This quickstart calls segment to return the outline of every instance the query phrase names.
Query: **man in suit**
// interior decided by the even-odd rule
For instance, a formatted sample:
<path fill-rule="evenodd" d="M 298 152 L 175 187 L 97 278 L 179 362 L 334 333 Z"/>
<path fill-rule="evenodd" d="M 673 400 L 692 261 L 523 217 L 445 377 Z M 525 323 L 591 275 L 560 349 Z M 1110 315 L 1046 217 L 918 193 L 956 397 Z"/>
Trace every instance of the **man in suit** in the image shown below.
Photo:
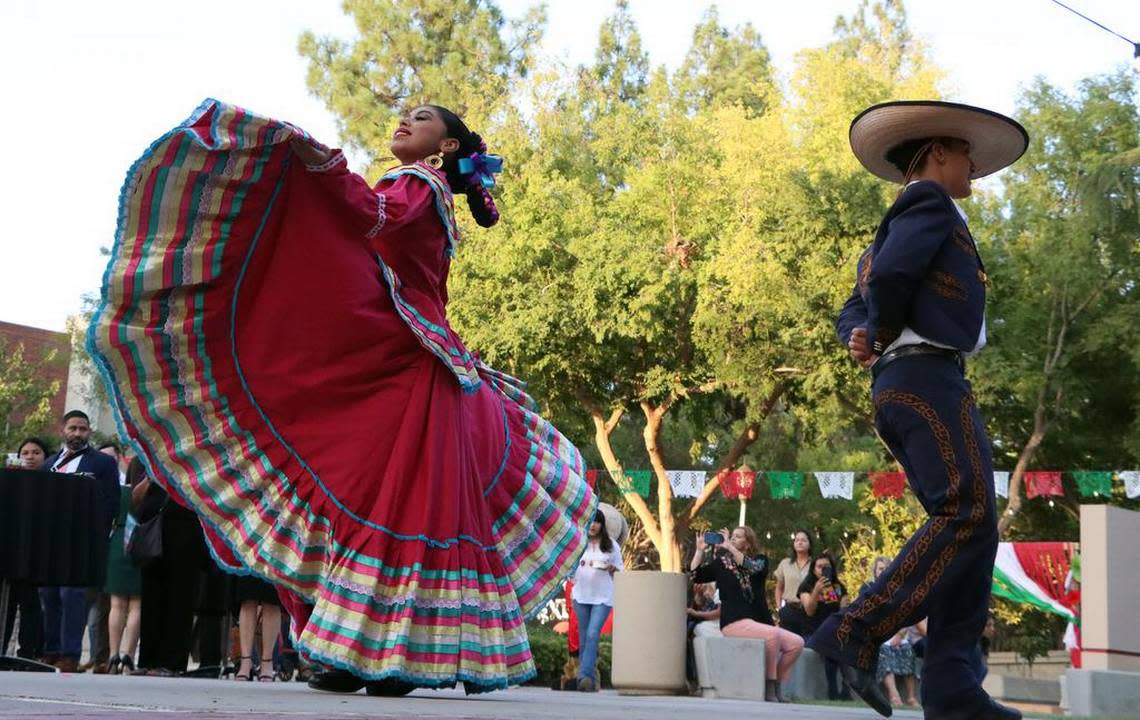
<path fill-rule="evenodd" d="M 102 536 L 106 537 L 118 512 L 119 500 L 119 476 L 117 464 L 113 458 L 94 449 L 89 444 L 91 429 L 88 416 L 80 410 L 73 410 L 64 415 L 62 433 L 65 441 L 61 450 L 47 458 L 42 469 L 46 471 L 89 475 L 98 486 L 99 509 L 105 531 Z M 44 613 L 44 658 L 64 672 L 76 672 L 82 651 L 82 641 L 88 612 L 85 587 L 44 587 L 39 590 Z"/>
<path fill-rule="evenodd" d="M 950 103 L 917 101 L 884 103 L 865 110 L 851 123 L 850 138 L 855 154 L 868 171 L 904 185 L 878 229 L 873 243 L 858 260 L 855 288 L 840 313 L 836 330 L 856 361 L 871 371 L 876 430 L 907 474 L 910 486 L 929 516 L 883 573 L 850 606 L 826 619 L 807 645 L 843 666 L 846 683 L 884 717 L 892 711 L 875 678 L 879 644 L 902 628 L 929 617 L 922 698 L 926 720 L 1011 720 L 1022 715 L 993 701 L 982 689 L 974 667 L 974 652 L 985 625 L 998 539 L 990 444 L 965 374 L 965 361 L 986 343 L 985 296 L 989 280 L 964 216 L 953 200 L 970 196 L 970 181 L 1010 165 L 1025 152 L 1029 137 L 1016 121 L 982 109 Z"/>

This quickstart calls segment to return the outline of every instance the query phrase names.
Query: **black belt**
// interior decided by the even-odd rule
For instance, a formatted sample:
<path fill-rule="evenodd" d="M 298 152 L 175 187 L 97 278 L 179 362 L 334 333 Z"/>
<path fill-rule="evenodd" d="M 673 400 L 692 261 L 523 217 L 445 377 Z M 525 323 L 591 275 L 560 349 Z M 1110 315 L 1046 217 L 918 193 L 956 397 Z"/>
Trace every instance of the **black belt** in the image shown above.
<path fill-rule="evenodd" d="M 919 344 L 901 346 L 885 353 L 879 358 L 871 368 L 872 378 L 877 378 L 884 368 L 891 363 L 905 357 L 917 355 L 931 355 L 940 356 L 952 361 L 964 374 L 965 370 L 964 354 L 957 350 L 921 343 Z"/>

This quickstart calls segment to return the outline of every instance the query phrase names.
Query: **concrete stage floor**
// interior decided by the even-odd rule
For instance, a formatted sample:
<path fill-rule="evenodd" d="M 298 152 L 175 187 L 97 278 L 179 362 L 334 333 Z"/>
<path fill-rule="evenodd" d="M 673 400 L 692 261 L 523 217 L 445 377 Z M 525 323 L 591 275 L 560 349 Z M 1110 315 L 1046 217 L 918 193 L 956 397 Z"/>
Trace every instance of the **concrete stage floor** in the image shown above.
<path fill-rule="evenodd" d="M 117 718 L 175 720 L 179 717 L 258 720 L 265 718 L 319 718 L 323 719 L 376 718 L 410 720 L 469 720 L 495 718 L 511 720 L 575 719 L 592 720 L 698 720 L 747 718 L 803 720 L 869 720 L 879 716 L 868 708 L 766 703 L 684 697 L 651 697 L 623 696 L 609 690 L 594 694 L 556 692 L 540 688 L 524 687 L 467 698 L 461 690 L 431 691 L 422 689 L 402 698 L 372 698 L 362 693 L 343 695 L 314 692 L 302 683 L 254 683 L 219 680 L 9 672 L 0 672 L 0 718 L 91 718 L 101 720 Z M 894 713 L 897 718 L 921 718 L 921 713 L 907 710 Z"/>

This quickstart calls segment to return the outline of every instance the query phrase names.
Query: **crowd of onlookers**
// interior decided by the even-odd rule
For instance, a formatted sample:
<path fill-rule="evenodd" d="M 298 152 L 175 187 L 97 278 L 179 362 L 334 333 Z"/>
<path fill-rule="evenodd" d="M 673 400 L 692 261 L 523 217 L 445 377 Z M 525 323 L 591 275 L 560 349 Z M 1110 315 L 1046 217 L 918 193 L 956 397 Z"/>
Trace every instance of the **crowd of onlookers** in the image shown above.
<path fill-rule="evenodd" d="M 71 410 L 63 419 L 59 449 L 38 438 L 26 438 L 8 458 L 9 467 L 89 476 L 97 487 L 98 507 L 86 509 L 99 514 L 108 545 L 105 581 L 100 587 L 36 587 L 14 583 L 1 651 L 6 653 L 14 634 L 20 657 L 37 660 L 67 672 L 172 676 L 188 673 L 204 676 L 231 676 L 239 680 L 305 679 L 308 672 L 289 643 L 288 625 L 273 586 L 256 578 L 226 574 L 213 559 L 196 515 L 168 496 L 160 484 L 150 478 L 141 459 L 128 457 L 116 442 L 92 445 L 90 420 L 83 412 Z M 139 542 L 149 535 L 150 548 L 139 551 Z"/>
<path fill-rule="evenodd" d="M 691 566 L 692 592 L 688 612 L 690 638 L 712 635 L 759 638 L 766 640 L 766 700 L 788 702 L 780 684 L 787 683 L 810 635 L 830 616 L 855 599 L 839 579 L 836 562 L 828 552 L 815 550 L 810 532 L 801 529 L 793 533 L 790 551 L 769 573 L 769 558 L 761 553 L 753 529 L 741 526 L 730 532 L 698 534 Z M 877 675 L 892 705 L 919 706 L 918 689 L 927 622 L 923 620 L 899 631 L 880 646 Z M 851 699 L 848 689 L 842 684 L 837 664 L 825 659 L 822 666 L 830 700 Z M 992 618 L 978 644 L 975 670 L 981 679 L 986 673 L 985 660 L 993 630 Z M 867 579 L 858 592 L 866 592 L 889 564 L 891 559 L 880 555 L 873 562 Z M 770 574 L 773 579 L 772 614 L 765 593 Z M 690 644 L 689 680 L 696 680 Z"/>

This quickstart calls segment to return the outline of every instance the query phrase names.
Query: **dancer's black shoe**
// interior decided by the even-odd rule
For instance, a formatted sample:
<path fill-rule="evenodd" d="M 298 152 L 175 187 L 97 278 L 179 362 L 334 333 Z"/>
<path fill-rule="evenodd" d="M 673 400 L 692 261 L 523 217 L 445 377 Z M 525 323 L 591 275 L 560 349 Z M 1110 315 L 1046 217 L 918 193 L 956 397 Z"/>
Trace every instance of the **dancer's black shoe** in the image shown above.
<path fill-rule="evenodd" d="M 365 687 L 366 684 L 364 680 L 344 670 L 332 669 L 327 669 L 313 673 L 308 682 L 309 687 L 316 690 L 340 693 L 354 693 Z"/>
<path fill-rule="evenodd" d="M 398 697 L 406 695 L 416 688 L 415 684 L 394 678 L 388 678 L 377 681 L 369 681 L 365 683 L 366 694 L 370 696 L 387 697 Z"/>
<path fill-rule="evenodd" d="M 942 709 L 934 707 L 929 707 L 924 709 L 925 720 L 1022 720 L 1022 714 L 1019 710 L 998 703 L 989 698 L 987 703 L 981 706 L 948 708 Z"/>
<path fill-rule="evenodd" d="M 874 672 L 864 670 L 845 664 L 840 664 L 841 671 L 845 685 L 849 688 L 874 710 L 884 717 L 891 717 L 893 712 L 892 706 L 883 692 Z"/>

